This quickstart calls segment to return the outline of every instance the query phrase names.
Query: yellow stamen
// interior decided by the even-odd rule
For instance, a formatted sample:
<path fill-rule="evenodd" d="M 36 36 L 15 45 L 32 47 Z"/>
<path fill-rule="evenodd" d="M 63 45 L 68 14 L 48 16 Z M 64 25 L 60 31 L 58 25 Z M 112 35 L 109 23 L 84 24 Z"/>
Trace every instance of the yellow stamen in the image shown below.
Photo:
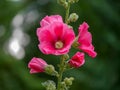
<path fill-rule="evenodd" d="M 61 49 L 63 46 L 63 42 L 61 41 L 57 41 L 55 44 L 55 48 L 57 49 Z"/>

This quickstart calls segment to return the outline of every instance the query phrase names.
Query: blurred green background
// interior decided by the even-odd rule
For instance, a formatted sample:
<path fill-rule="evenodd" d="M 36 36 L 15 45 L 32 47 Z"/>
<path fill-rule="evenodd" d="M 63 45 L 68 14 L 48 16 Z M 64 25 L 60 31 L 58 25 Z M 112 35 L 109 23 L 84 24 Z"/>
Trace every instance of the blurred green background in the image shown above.
<path fill-rule="evenodd" d="M 59 62 L 59 58 L 55 56 L 49 55 L 44 55 L 39 51 L 38 46 L 38 42 L 36 34 L 36 28 L 40 27 L 39 23 L 42 18 L 47 15 L 58 14 L 62 15 L 64 17 L 65 13 L 64 8 L 56 3 L 56 0 L 0 0 L 0 90 L 45 90 L 40 83 L 50 79 L 56 81 L 56 78 L 47 75 L 43 73 L 31 75 L 27 66 L 28 63 L 32 57 L 40 57 L 46 60 L 50 64 L 57 66 Z M 93 36 L 93 43 L 98 54 L 94 60 L 86 55 L 86 62 L 84 66 L 78 69 L 74 69 L 66 72 L 63 76 L 74 76 L 75 80 L 70 90 L 120 90 L 120 0 L 79 0 L 79 3 L 75 4 L 71 6 L 71 12 L 76 12 L 79 16 L 79 20 L 75 23 L 71 23 L 77 35 L 77 30 L 79 25 L 84 21 L 88 22 L 90 26 L 89 30 Z M 71 57 L 76 51 L 73 49 L 71 49 Z"/>

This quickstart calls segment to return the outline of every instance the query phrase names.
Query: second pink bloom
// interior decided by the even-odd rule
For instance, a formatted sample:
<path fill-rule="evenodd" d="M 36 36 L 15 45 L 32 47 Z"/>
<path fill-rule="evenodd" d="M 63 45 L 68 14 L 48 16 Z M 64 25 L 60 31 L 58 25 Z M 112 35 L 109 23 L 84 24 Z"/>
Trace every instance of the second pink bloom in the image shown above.
<path fill-rule="evenodd" d="M 97 54 L 94 50 L 94 46 L 92 44 L 92 36 L 90 32 L 88 32 L 89 25 L 85 22 L 79 26 L 79 34 L 78 43 L 80 44 L 79 49 L 84 51 L 85 52 L 90 56 L 94 58 L 94 56 L 95 58 Z"/>

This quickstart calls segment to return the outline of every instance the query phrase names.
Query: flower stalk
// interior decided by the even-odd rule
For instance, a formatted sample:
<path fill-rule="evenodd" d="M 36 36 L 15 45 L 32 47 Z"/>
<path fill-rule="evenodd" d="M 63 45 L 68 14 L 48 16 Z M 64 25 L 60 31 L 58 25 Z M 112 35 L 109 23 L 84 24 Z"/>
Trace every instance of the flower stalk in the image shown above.
<path fill-rule="evenodd" d="M 61 61 L 59 67 L 59 72 L 58 81 L 57 90 L 61 90 L 61 88 L 62 76 L 66 66 L 65 63 L 65 61 L 64 56 L 61 56 Z"/>
<path fill-rule="evenodd" d="M 62 76 L 66 66 L 64 55 L 62 56 L 61 57 L 61 61 L 59 67 L 59 72 L 58 81 L 57 90 L 61 90 L 62 86 L 61 88 L 62 82 Z M 69 22 L 68 17 L 69 19 L 70 6 L 70 2 L 67 2 L 68 6 L 67 4 L 66 10 L 65 23 L 68 24 Z"/>
<path fill-rule="evenodd" d="M 66 10 L 65 23 L 68 24 L 69 23 L 68 18 L 69 18 L 70 6 L 70 2 L 68 2 L 68 6 L 67 6 Z"/>

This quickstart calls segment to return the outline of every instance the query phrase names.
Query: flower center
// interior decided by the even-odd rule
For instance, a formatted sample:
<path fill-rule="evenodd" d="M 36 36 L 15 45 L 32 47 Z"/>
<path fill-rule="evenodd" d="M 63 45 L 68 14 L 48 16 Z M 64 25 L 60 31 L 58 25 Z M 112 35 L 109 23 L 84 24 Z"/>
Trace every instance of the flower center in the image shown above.
<path fill-rule="evenodd" d="M 55 44 L 55 48 L 57 49 L 61 49 L 63 46 L 63 42 L 61 41 L 57 41 Z"/>

